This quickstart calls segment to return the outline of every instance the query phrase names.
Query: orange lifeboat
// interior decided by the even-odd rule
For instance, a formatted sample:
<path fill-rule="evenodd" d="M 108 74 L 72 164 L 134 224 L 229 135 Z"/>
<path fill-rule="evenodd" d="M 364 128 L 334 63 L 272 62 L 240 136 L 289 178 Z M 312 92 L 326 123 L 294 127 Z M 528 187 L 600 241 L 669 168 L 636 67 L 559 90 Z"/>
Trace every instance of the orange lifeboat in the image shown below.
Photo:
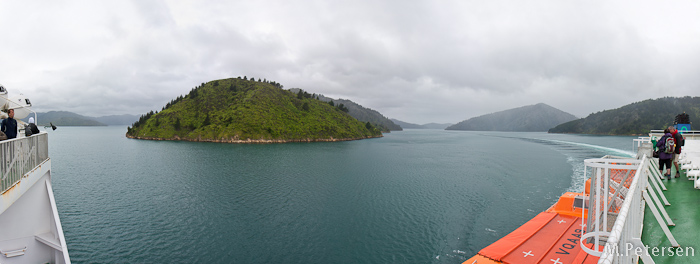
<path fill-rule="evenodd" d="M 546 263 L 550 264 L 579 263 L 597 263 L 598 257 L 587 254 L 580 246 L 580 238 L 585 226 L 585 219 L 580 216 L 588 214 L 585 208 L 587 193 L 566 192 L 562 195 L 557 202 L 544 212 L 539 214 L 509 234 L 478 252 L 475 256 L 467 260 L 462 264 L 505 263 Z M 586 184 L 590 186 L 590 179 Z"/>

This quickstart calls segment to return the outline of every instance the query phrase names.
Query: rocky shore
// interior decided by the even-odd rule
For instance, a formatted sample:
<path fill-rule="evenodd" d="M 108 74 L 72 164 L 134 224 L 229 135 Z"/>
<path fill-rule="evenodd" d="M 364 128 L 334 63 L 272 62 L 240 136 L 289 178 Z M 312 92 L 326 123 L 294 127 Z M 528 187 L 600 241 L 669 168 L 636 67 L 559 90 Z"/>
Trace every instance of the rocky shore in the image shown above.
<path fill-rule="evenodd" d="M 348 141 L 384 137 L 382 135 L 371 137 L 349 138 L 333 138 L 333 137 L 325 139 L 312 139 L 308 138 L 304 139 L 252 139 L 248 138 L 244 140 L 236 138 L 206 139 L 208 138 L 181 138 L 178 136 L 171 138 L 164 138 L 146 137 L 132 136 L 127 134 L 126 137 L 133 139 L 167 141 L 180 141 L 203 142 L 228 143 L 239 144 L 267 144 L 282 143 L 305 142 L 329 142 Z"/>

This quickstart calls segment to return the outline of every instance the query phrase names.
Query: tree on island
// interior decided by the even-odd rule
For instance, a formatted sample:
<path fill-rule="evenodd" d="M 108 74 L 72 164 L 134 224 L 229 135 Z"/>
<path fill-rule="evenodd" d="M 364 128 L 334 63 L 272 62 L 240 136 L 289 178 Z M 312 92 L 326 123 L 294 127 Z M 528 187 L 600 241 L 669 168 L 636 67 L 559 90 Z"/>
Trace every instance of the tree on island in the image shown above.
<path fill-rule="evenodd" d="M 339 109 L 344 112 L 347 113 L 349 112 L 349 109 L 346 107 L 345 107 L 342 103 L 338 105 L 338 109 Z"/>

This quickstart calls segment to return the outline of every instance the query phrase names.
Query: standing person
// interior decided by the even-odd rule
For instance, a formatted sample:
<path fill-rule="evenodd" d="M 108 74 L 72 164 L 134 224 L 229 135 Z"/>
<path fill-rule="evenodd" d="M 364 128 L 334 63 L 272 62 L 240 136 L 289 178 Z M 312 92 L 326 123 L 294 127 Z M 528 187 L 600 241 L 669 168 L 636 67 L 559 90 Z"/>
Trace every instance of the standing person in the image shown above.
<path fill-rule="evenodd" d="M 8 118 L 1 121 L 0 124 L 0 131 L 4 132 L 9 140 L 10 139 L 16 138 L 17 134 L 17 123 L 15 119 L 14 118 L 14 109 L 9 109 L 8 112 Z"/>
<path fill-rule="evenodd" d="M 676 167 L 676 176 L 673 177 L 677 178 L 680 177 L 681 171 L 678 166 L 678 158 L 681 154 L 681 142 L 683 142 L 683 135 L 681 135 L 675 127 L 668 127 L 673 129 L 673 131 L 671 131 L 671 135 L 673 135 L 673 138 L 676 142 L 676 148 L 673 152 L 673 167 Z"/>
<path fill-rule="evenodd" d="M 664 137 L 663 135 L 656 145 L 659 149 L 659 170 L 663 175 L 660 179 L 669 178 L 670 180 L 671 172 L 671 160 L 673 157 L 672 153 L 673 149 L 667 153 L 666 150 L 666 142 L 667 138 L 673 138 L 669 128 L 664 130 Z M 667 170 L 667 173 L 663 174 L 664 164 Z"/>

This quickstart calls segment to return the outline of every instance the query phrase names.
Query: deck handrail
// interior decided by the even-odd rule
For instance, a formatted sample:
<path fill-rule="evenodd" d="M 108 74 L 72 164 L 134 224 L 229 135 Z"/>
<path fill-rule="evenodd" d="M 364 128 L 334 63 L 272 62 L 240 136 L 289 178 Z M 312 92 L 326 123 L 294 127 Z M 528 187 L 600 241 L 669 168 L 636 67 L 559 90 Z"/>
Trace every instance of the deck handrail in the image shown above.
<path fill-rule="evenodd" d="M 0 142 L 0 193 L 4 193 L 21 180 L 23 176 L 48 159 L 48 135 L 45 131 L 28 137 L 17 138 Z"/>
<path fill-rule="evenodd" d="M 643 198 L 643 191 L 646 187 L 649 170 L 648 168 L 649 162 L 648 156 L 644 155 L 637 169 L 629 189 L 622 205 L 608 237 L 603 251 L 598 263 L 600 264 L 623 263 L 636 263 L 637 256 L 630 251 L 629 245 L 638 245 L 641 241 L 637 241 L 641 236 L 643 220 L 643 212 L 645 207 L 641 206 Z"/>
<path fill-rule="evenodd" d="M 601 250 L 607 241 L 613 229 L 613 219 L 618 220 L 625 201 L 630 200 L 632 196 L 637 195 L 631 188 L 639 176 L 638 170 L 643 161 L 635 159 L 606 156 L 598 159 L 588 159 L 584 160 L 584 177 L 590 176 L 590 186 L 588 198 L 588 210 L 582 212 L 582 219 L 587 219 L 582 224 L 580 240 L 581 249 L 587 253 L 596 256 L 602 256 L 603 252 Z"/>
<path fill-rule="evenodd" d="M 682 136 L 687 139 L 696 139 L 700 138 L 700 131 L 696 130 L 691 130 L 687 131 L 681 131 Z M 651 130 L 649 136 L 652 137 L 656 137 L 656 139 L 660 138 L 664 135 L 663 130 Z"/>

